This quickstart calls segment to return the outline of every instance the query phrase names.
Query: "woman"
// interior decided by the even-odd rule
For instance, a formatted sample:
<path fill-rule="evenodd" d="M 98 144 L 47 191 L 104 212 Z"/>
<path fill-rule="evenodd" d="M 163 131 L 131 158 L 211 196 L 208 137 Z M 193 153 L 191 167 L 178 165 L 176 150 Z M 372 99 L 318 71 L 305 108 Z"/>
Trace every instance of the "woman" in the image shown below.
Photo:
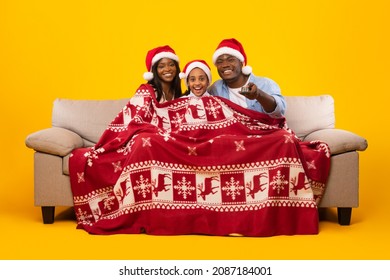
<path fill-rule="evenodd" d="M 164 46 L 160 46 L 148 51 L 146 58 L 146 65 L 148 72 L 145 72 L 143 76 L 145 80 L 148 80 L 148 84 L 152 85 L 154 89 L 156 96 L 157 101 L 161 103 L 175 99 L 179 98 L 182 94 L 181 85 L 181 81 L 179 77 L 180 70 L 179 65 L 179 59 L 174 50 L 170 46 L 166 45 Z"/>

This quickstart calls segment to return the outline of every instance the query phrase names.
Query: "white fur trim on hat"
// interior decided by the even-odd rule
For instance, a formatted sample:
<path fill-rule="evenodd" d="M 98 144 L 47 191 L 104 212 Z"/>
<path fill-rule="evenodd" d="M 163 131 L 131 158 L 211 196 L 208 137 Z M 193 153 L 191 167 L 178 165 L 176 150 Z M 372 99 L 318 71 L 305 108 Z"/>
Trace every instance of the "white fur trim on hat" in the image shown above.
<path fill-rule="evenodd" d="M 222 47 L 218 49 L 214 52 L 212 59 L 214 64 L 215 64 L 217 59 L 220 55 L 227 54 L 231 55 L 237 58 L 242 62 L 244 63 L 244 57 L 239 51 L 232 48 L 226 47 Z"/>
<path fill-rule="evenodd" d="M 157 54 L 152 58 L 151 65 L 151 67 L 158 61 L 163 58 L 168 58 L 176 61 L 179 62 L 179 59 L 177 55 L 171 52 L 161 52 Z M 150 68 L 149 70 L 151 70 Z"/>
<path fill-rule="evenodd" d="M 154 75 L 152 72 L 146 72 L 143 74 L 143 78 L 148 81 L 151 81 L 153 79 Z"/>
<path fill-rule="evenodd" d="M 186 79 L 186 84 L 187 82 L 187 78 L 190 72 L 195 68 L 199 68 L 205 72 L 208 78 L 209 83 L 211 84 L 212 80 L 211 73 L 210 69 L 203 63 L 198 61 L 196 61 L 189 64 L 186 69 L 186 72 L 181 72 L 179 75 L 181 79 Z M 183 75 L 180 75 L 181 74 Z"/>

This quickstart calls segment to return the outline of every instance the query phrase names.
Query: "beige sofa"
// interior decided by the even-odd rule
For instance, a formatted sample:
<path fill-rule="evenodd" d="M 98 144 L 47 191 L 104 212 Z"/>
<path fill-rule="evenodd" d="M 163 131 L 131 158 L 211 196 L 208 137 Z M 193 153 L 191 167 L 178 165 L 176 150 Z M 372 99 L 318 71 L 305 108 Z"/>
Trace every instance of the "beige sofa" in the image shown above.
<path fill-rule="evenodd" d="M 34 186 L 35 206 L 41 207 L 44 224 L 54 223 L 55 206 L 73 206 L 72 192 L 71 192 L 68 167 L 69 153 L 76 148 L 94 145 L 107 126 L 127 103 L 128 99 L 112 100 L 83 100 L 55 99 L 52 114 L 52 127 L 28 135 L 25 142 L 27 147 L 34 149 Z M 330 147 L 332 155 L 331 160 L 331 170 L 324 196 L 319 206 L 323 208 L 337 208 L 339 225 L 350 225 L 351 211 L 359 205 L 359 156 L 358 151 L 364 151 L 367 147 L 367 140 L 351 132 L 335 128 L 334 99 L 328 95 L 307 97 L 299 96 L 286 96 L 287 106 L 286 117 L 288 125 L 300 138 L 306 141 L 318 139 L 326 142 Z"/>

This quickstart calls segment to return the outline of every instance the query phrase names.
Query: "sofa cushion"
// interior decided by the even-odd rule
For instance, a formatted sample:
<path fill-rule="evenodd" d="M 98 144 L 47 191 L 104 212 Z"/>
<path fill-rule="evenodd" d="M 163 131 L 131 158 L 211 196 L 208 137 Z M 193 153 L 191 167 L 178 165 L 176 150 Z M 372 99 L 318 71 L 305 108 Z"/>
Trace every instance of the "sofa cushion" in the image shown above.
<path fill-rule="evenodd" d="M 65 128 L 71 130 L 90 142 L 96 143 L 108 125 L 117 115 L 120 111 L 127 103 L 130 99 L 106 100 L 81 100 L 61 99 L 59 98 L 54 101 L 52 116 L 52 126 Z"/>
<path fill-rule="evenodd" d="M 320 129 L 333 128 L 335 127 L 334 100 L 332 96 L 328 95 L 320 95 L 318 96 L 285 96 L 287 106 L 285 115 L 287 124 L 295 133 L 298 137 L 303 138 L 310 133 Z"/>
<path fill-rule="evenodd" d="M 304 138 L 304 141 L 320 140 L 328 144 L 332 155 L 353 151 L 364 151 L 368 146 L 367 140 L 364 138 L 352 132 L 346 130 L 338 129 L 322 129 L 309 134 Z"/>
<path fill-rule="evenodd" d="M 60 156 L 64 156 L 70 153 L 73 149 L 82 147 L 84 144 L 82 138 L 76 133 L 66 129 L 58 127 L 53 127 L 38 131 L 29 135 L 28 136 L 25 141 L 26 146 L 37 151 L 41 152 Z"/>

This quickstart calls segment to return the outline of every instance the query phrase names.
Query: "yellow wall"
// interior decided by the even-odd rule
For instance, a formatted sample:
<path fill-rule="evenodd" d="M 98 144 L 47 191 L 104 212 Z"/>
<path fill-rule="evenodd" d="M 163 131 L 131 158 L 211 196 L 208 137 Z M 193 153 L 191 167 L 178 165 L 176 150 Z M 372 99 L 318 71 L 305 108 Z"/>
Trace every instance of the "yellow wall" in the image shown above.
<path fill-rule="evenodd" d="M 11 197 L 16 194 L 27 193 L 28 203 L 32 203 L 32 151 L 24 146 L 24 140 L 29 133 L 50 126 L 52 102 L 55 98 L 100 99 L 130 97 L 138 86 L 144 82 L 142 75 L 145 70 L 144 58 L 147 50 L 158 45 L 169 44 L 174 48 L 182 61 L 181 66 L 190 59 L 201 58 L 211 63 L 211 56 L 221 39 L 235 37 L 242 42 L 248 56 L 248 64 L 252 66 L 255 74 L 272 78 L 281 86 L 284 95 L 303 95 L 332 94 L 336 103 L 337 127 L 350 130 L 367 138 L 369 142 L 369 149 L 361 155 L 361 181 L 366 187 L 361 190 L 368 203 L 376 204 L 374 188 L 379 189 L 388 185 L 386 161 L 389 155 L 385 133 L 388 118 L 389 86 L 389 5 L 387 0 L 357 1 L 301 1 L 257 0 L 239 1 L 223 0 L 173 1 L 169 4 L 162 0 L 132 1 L 75 0 L 61 1 L 44 0 L 38 1 L 0 0 L 0 114 L 2 136 L 0 140 L 1 153 L 0 168 L 2 205 L 16 203 Z M 214 79 L 218 75 L 212 66 Z"/>

